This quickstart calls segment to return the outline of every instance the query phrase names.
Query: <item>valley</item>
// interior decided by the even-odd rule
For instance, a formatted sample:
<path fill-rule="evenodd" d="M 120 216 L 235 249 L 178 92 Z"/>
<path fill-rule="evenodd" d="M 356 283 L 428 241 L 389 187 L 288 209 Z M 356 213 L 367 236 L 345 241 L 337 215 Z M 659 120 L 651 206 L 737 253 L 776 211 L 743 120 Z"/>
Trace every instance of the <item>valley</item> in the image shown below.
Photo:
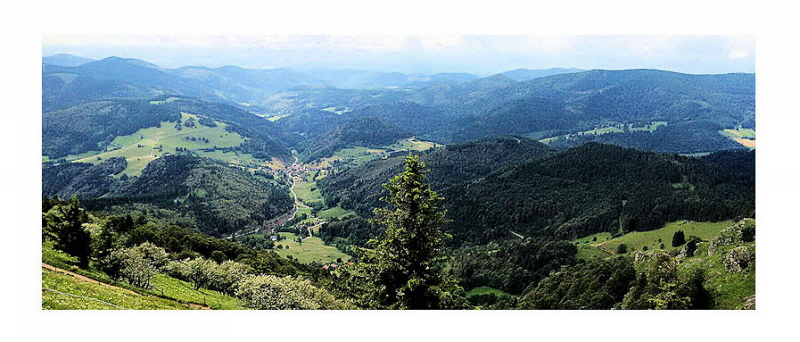
<path fill-rule="evenodd" d="M 491 75 L 459 73 L 420 75 L 344 70 L 302 72 L 294 70 L 188 66 L 172 69 L 135 59 L 113 57 L 64 65 L 42 64 L 42 308 L 47 309 L 596 309 L 753 309 L 755 304 L 755 74 L 685 74 L 661 70 L 520 69 Z"/>

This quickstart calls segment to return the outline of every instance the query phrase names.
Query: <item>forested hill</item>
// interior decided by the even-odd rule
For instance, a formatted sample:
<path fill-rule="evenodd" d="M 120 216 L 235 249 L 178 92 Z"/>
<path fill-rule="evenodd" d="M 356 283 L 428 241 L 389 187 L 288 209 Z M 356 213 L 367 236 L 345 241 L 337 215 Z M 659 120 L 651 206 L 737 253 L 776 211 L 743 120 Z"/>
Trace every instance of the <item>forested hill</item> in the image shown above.
<path fill-rule="evenodd" d="M 487 155 L 471 154 L 465 159 L 448 160 L 453 154 L 443 149 L 423 155 L 431 170 L 430 178 L 434 189 L 445 197 L 443 205 L 452 221 L 444 228 L 453 235 L 453 242 L 458 245 L 464 242 L 481 243 L 513 237 L 511 231 L 526 236 L 549 236 L 568 239 L 599 232 L 623 233 L 632 231 L 655 229 L 666 222 L 682 219 L 713 221 L 754 215 L 754 174 L 730 173 L 731 162 L 721 163 L 713 155 L 701 160 L 694 158 L 646 152 L 609 145 L 591 143 L 555 153 L 546 149 L 536 149 L 541 153 L 498 153 L 491 162 Z M 401 163 L 395 159 L 375 162 L 331 176 L 319 183 L 328 201 L 357 211 L 368 218 L 370 206 L 383 205 L 378 199 L 383 194 L 378 181 Z M 722 161 L 735 161 L 742 170 L 752 170 L 755 160 L 753 151 L 730 152 Z M 469 157 L 476 157 L 474 164 L 469 162 Z M 474 166 L 479 172 L 468 172 Z"/>
<path fill-rule="evenodd" d="M 505 136 L 485 139 L 467 143 L 448 145 L 421 153 L 421 158 L 431 170 L 427 178 L 435 190 L 487 175 L 499 168 L 549 154 L 554 152 L 549 147 L 533 140 L 517 136 Z M 366 217 L 370 216 L 373 208 L 383 205 L 378 199 L 386 194 L 381 184 L 402 171 L 404 155 L 384 160 L 376 160 L 362 166 L 344 171 L 320 180 L 319 184 L 327 203 L 333 205 L 337 203 L 346 208 L 353 209 Z"/>
<path fill-rule="evenodd" d="M 236 132 L 247 140 L 235 149 L 245 153 L 249 153 L 258 158 L 267 159 L 273 157 L 287 161 L 291 160 L 291 153 L 279 140 L 283 133 L 270 121 L 229 105 L 167 95 L 162 95 L 148 100 L 105 100 L 85 103 L 59 110 L 43 113 L 42 132 L 43 155 L 52 159 L 93 151 L 104 151 L 116 137 L 132 134 L 141 129 L 158 126 L 165 122 L 177 122 L 181 117 L 182 112 L 196 114 L 205 120 L 216 120 L 226 124 L 228 130 Z"/>
<path fill-rule="evenodd" d="M 564 240 L 599 232 L 622 233 L 655 229 L 667 222 L 682 219 L 702 221 L 716 221 L 754 215 L 755 203 L 754 174 L 743 177 L 732 174 L 723 167 L 717 167 L 694 158 L 646 152 L 609 145 L 591 143 L 502 170 L 481 179 L 442 190 L 450 216 L 454 221 L 449 227 L 453 234 L 471 241 L 487 241 L 508 236 L 512 231 L 528 236 L 554 236 Z M 743 169 L 750 169 L 755 162 L 754 152 L 741 151 L 736 153 L 750 156 L 741 159 Z"/>
<path fill-rule="evenodd" d="M 90 208 L 111 213 L 139 211 L 166 222 L 198 227 L 203 232 L 218 236 L 261 224 L 270 219 L 288 212 L 292 207 L 292 200 L 286 188 L 268 179 L 213 160 L 184 155 L 167 155 L 150 163 L 139 177 L 113 177 L 125 168 L 125 160 L 121 158 L 108 160 L 98 165 L 71 163 L 56 165 L 46 165 L 43 170 L 43 195 L 68 198 L 76 194 Z"/>
<path fill-rule="evenodd" d="M 306 147 L 301 157 L 306 161 L 311 161 L 331 156 L 338 150 L 348 147 L 356 146 L 377 147 L 385 145 L 389 145 L 400 139 L 411 137 L 411 133 L 387 122 L 374 117 L 364 117 L 352 120 L 312 140 L 307 148 Z"/>

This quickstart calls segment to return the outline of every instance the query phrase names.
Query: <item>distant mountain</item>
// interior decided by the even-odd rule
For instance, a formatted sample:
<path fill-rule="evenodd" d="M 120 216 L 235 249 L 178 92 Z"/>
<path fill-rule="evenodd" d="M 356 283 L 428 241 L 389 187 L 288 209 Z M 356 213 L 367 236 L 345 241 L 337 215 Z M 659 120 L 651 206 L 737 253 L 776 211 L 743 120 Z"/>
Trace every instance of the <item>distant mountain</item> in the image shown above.
<path fill-rule="evenodd" d="M 71 67 L 76 67 L 96 60 L 76 56 L 67 54 L 58 54 L 51 56 L 42 58 L 42 63 L 51 65 Z"/>
<path fill-rule="evenodd" d="M 538 78 L 561 74 L 582 72 L 586 70 L 571 68 L 566 69 L 564 68 L 552 68 L 550 69 L 542 69 L 538 70 L 524 69 L 517 69 L 500 73 L 500 74 L 510 78 L 516 81 L 527 81 Z"/>
<path fill-rule="evenodd" d="M 167 94 L 226 104 L 249 112 L 288 121 L 277 125 L 289 148 L 303 149 L 302 141 L 315 138 L 346 121 L 317 113 L 327 111 L 343 117 L 376 117 L 426 140 L 447 144 L 503 134 L 519 134 L 538 139 L 549 138 L 554 147 L 563 148 L 594 141 L 669 153 L 694 153 L 709 152 L 739 147 L 733 140 L 720 136 L 719 131 L 736 127 L 755 128 L 755 76 L 751 74 L 693 75 L 657 70 L 595 70 L 579 72 L 575 69 L 517 70 L 482 78 L 464 73 L 417 75 L 357 70 L 321 70 L 301 72 L 285 69 L 255 70 L 229 66 L 217 68 L 191 67 L 164 69 L 140 60 L 111 57 L 73 67 L 44 64 L 42 78 L 43 112 L 62 110 L 90 102 L 126 99 L 149 99 Z M 609 131 L 607 127 L 644 126 L 660 122 L 650 130 Z M 300 124 L 300 118 L 312 120 Z"/>
<path fill-rule="evenodd" d="M 460 83 L 472 81 L 481 77 L 476 75 L 467 73 L 437 73 L 439 74 L 434 74 L 427 77 L 429 82 L 440 83 Z"/>

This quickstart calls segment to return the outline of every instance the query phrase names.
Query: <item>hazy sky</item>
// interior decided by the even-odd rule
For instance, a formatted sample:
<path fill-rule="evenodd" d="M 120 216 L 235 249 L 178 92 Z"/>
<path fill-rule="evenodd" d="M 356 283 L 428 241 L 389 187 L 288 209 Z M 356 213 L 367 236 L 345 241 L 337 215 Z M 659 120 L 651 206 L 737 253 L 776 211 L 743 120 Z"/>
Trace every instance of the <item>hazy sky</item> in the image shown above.
<path fill-rule="evenodd" d="M 591 69 L 618 69 L 651 68 L 698 74 L 740 72 L 755 73 L 755 40 L 752 36 L 441 36 L 420 36 L 149 36 L 44 36 L 43 41 L 43 56 L 65 53 L 96 59 L 114 56 L 142 59 L 167 68 L 194 65 L 213 67 L 234 65 L 251 68 L 274 68 L 279 67 L 302 68 L 324 67 L 364 69 L 410 73 L 467 72 L 487 75 L 518 68 L 540 69 L 557 67 Z"/>

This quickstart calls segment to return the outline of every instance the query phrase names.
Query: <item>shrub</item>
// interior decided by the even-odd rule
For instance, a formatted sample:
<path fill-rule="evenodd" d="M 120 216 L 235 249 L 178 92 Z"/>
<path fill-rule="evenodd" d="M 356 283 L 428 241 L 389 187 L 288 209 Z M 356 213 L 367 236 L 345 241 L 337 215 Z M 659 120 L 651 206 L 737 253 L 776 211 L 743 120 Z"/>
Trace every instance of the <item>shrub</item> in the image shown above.
<path fill-rule="evenodd" d="M 327 309 L 354 309 L 352 305 L 340 301 L 324 289 L 313 286 L 310 281 L 289 276 L 285 277 L 278 277 L 270 275 L 250 276 L 239 282 L 236 295 L 245 302 L 247 306 L 254 309 L 263 310 L 308 309 L 312 310 Z"/>
<path fill-rule="evenodd" d="M 617 253 L 619 254 L 623 254 L 627 252 L 627 245 L 625 244 L 620 244 L 617 249 Z"/>

